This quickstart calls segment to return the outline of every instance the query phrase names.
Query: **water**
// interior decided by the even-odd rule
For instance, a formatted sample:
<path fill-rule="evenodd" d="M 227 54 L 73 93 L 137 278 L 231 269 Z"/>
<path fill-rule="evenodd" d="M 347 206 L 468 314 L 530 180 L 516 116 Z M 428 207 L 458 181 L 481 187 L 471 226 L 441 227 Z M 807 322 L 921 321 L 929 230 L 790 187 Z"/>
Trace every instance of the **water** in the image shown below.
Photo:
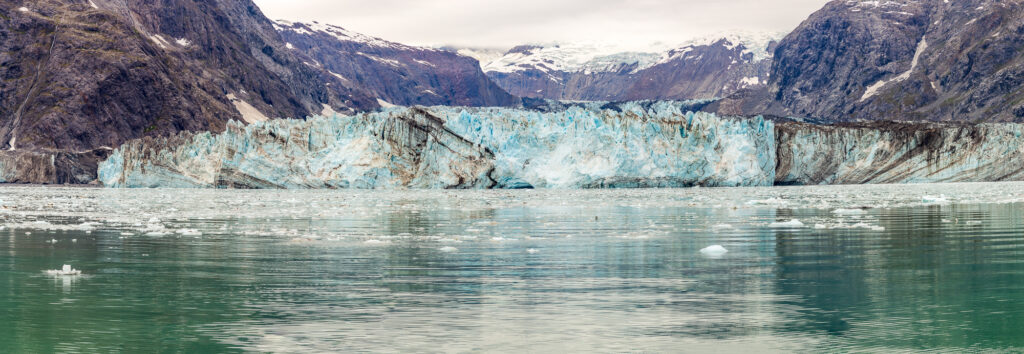
<path fill-rule="evenodd" d="M 342 352 L 346 351 L 489 352 L 621 352 L 1022 351 L 1024 342 L 1024 183 L 989 184 L 598 191 L 281 191 L 111 190 L 83 188 L 0 187 L 0 347 L 9 352 Z M 47 275 L 66 264 L 84 272 L 80 277 Z M 717 244 L 729 251 L 721 256 L 699 251 Z"/>

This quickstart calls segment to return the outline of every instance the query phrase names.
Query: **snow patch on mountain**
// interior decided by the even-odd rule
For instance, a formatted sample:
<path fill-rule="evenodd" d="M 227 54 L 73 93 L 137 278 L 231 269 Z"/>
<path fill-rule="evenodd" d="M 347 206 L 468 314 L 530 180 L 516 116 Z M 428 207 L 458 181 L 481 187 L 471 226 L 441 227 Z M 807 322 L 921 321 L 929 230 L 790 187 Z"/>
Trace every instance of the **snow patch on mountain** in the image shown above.
<path fill-rule="evenodd" d="M 771 58 L 772 54 L 768 50 L 771 43 L 784 37 L 785 33 L 776 33 L 739 32 L 695 38 L 675 46 L 659 43 L 654 43 L 644 47 L 625 48 L 617 45 L 586 43 L 562 43 L 520 46 L 511 50 L 501 57 L 488 62 L 480 61 L 485 72 L 511 73 L 529 70 L 539 70 L 543 72 L 616 72 L 627 68 L 635 72 L 660 64 L 683 58 L 701 46 L 721 45 L 730 50 L 743 46 L 741 56 L 752 53 L 754 63 Z"/>

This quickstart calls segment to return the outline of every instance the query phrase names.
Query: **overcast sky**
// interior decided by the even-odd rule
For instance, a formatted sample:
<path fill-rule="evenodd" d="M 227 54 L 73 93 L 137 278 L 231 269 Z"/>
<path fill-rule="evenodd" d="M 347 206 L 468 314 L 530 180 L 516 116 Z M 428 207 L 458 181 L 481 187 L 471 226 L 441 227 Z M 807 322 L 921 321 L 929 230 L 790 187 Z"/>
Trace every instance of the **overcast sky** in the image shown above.
<path fill-rule="evenodd" d="M 269 18 L 305 21 L 317 21 L 341 26 L 351 30 L 407 44 L 436 46 L 449 44 L 459 46 L 505 48 L 525 43 L 570 42 L 589 42 L 630 45 L 658 42 L 673 44 L 695 37 L 739 30 L 752 31 L 790 31 L 810 14 L 823 6 L 828 0 L 254 0 Z"/>

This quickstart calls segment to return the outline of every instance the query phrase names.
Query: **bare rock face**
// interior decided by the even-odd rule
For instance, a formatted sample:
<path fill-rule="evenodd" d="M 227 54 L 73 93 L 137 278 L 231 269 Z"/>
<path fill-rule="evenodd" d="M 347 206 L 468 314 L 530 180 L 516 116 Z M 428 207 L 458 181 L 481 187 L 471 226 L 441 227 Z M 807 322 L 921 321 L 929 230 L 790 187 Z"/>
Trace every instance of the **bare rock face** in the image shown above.
<path fill-rule="evenodd" d="M 958 1 L 923 0 L 867 1 L 835 0 L 814 14 L 780 43 L 774 57 L 769 88 L 763 93 L 749 93 L 732 97 L 721 105 L 750 114 L 769 114 L 804 117 L 830 122 L 860 120 L 986 122 L 1024 121 L 1024 92 L 1018 89 L 1024 82 L 1024 61 L 1018 51 L 1024 44 L 1024 4 L 1017 1 L 970 0 Z"/>
<path fill-rule="evenodd" d="M 97 178 L 97 166 L 99 162 L 107 158 L 112 151 L 108 149 L 98 149 L 93 151 L 79 152 L 53 152 L 24 150 L 10 151 L 0 151 L 0 183 L 39 183 L 70 184 L 89 184 L 95 182 Z"/>
<path fill-rule="evenodd" d="M 0 150 L 72 152 L 114 147 L 130 139 L 171 134 L 180 131 L 222 131 L 229 120 L 258 120 L 264 117 L 303 117 L 323 111 L 325 105 L 340 111 L 375 108 L 378 104 L 364 91 L 349 88 L 325 71 L 306 66 L 299 57 L 290 54 L 270 23 L 249 0 L 224 0 L 200 2 L 177 0 L 147 1 L 81 0 L 73 1 L 46 0 L 29 2 L 0 1 Z M 55 180 L 31 180 L 37 183 L 51 183 Z"/>
<path fill-rule="evenodd" d="M 416 105 L 507 106 L 519 104 L 519 100 L 496 85 L 483 72 L 475 59 L 444 50 L 404 45 L 352 32 L 337 26 L 315 23 L 295 23 L 277 20 L 275 27 L 282 35 L 290 50 L 309 57 L 315 66 L 324 68 L 350 86 L 365 88 L 378 98 L 390 104 L 407 106 Z"/>
<path fill-rule="evenodd" d="M 522 46 L 514 48 L 500 58 L 485 65 L 484 69 L 489 77 L 511 93 L 523 97 L 565 100 L 616 101 L 641 100 L 678 100 L 719 98 L 728 96 L 740 90 L 766 87 L 769 77 L 771 50 L 774 46 L 775 35 L 763 35 L 753 38 L 734 36 L 700 41 L 664 52 L 610 52 L 605 48 L 576 45 L 554 46 Z"/>

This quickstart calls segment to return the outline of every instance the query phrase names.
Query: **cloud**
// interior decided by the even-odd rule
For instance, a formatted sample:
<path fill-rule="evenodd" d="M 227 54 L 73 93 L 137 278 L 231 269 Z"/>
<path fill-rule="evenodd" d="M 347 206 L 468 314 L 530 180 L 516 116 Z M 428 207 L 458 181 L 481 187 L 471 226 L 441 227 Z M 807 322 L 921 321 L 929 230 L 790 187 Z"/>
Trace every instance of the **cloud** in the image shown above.
<path fill-rule="evenodd" d="M 778 32 L 791 30 L 810 14 L 823 6 L 826 0 L 497 0 L 254 0 L 270 18 L 328 23 L 390 40 L 417 45 L 450 45 L 481 47 L 506 47 L 526 43 L 567 42 L 600 42 L 624 45 L 659 42 L 668 43 L 680 42 L 695 37 L 737 30 Z"/>

